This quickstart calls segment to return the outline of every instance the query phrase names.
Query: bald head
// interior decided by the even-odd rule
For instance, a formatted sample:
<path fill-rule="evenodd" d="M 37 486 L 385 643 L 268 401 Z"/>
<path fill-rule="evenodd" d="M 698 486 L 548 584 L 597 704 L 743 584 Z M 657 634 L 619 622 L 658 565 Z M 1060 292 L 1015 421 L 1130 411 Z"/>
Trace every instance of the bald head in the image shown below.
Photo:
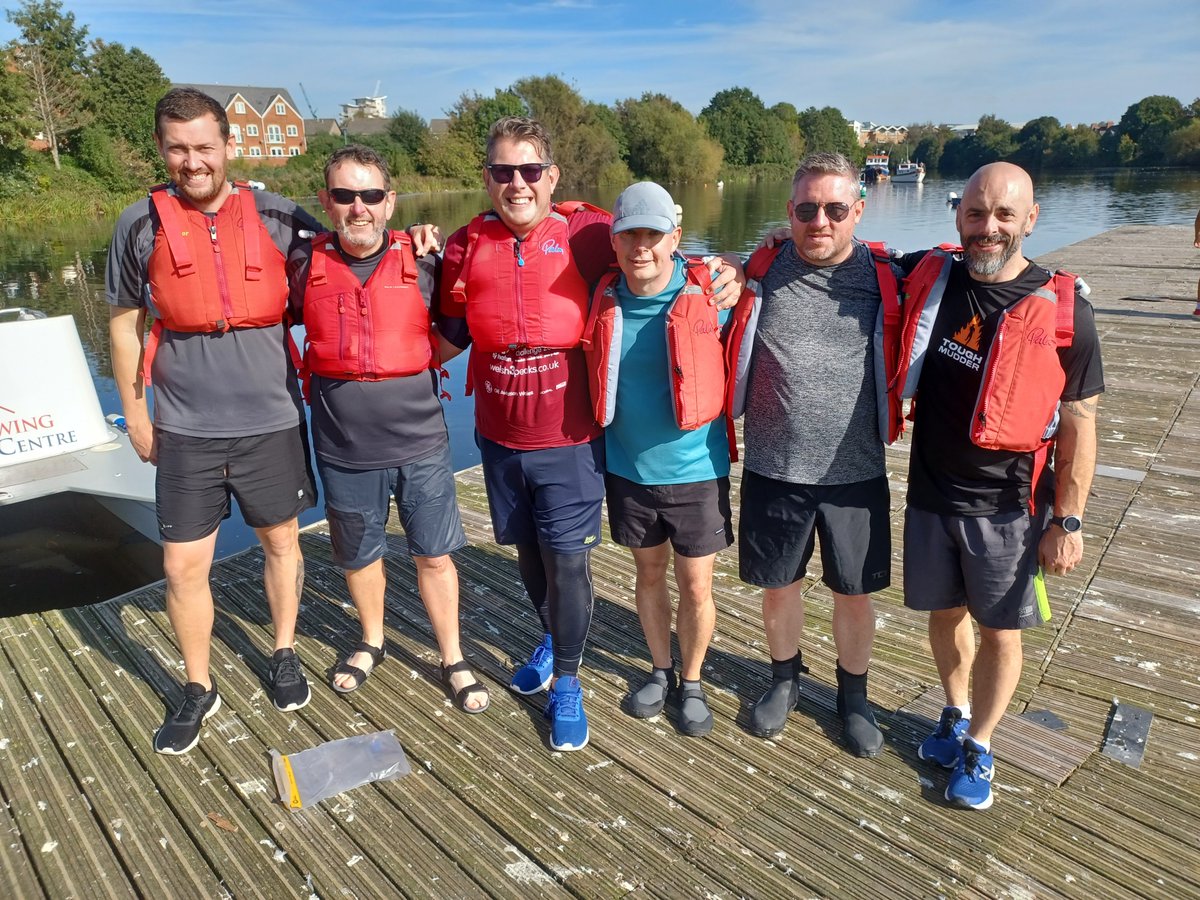
<path fill-rule="evenodd" d="M 968 181 L 955 217 L 968 268 L 976 280 L 994 283 L 1012 280 L 1023 272 L 1027 263 L 1021 252 L 1023 238 L 1031 234 L 1038 215 L 1038 205 L 1034 202 L 1032 179 L 1022 168 L 1007 162 L 999 162 L 980 167 Z"/>

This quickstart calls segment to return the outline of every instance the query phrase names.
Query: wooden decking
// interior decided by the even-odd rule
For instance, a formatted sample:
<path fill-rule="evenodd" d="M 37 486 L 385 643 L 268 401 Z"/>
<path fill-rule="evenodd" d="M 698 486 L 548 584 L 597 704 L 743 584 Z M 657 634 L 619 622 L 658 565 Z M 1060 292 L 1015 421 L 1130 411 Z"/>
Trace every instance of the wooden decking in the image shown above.
<path fill-rule="evenodd" d="M 1046 261 L 1088 274 L 1104 346 L 1108 391 L 1101 405 L 1101 465 L 1087 513 L 1085 564 L 1073 576 L 1052 582 L 1053 623 L 1028 634 L 1025 669 L 1017 696 L 997 738 L 997 803 L 983 814 L 949 809 L 941 798 L 946 776 L 914 755 L 942 700 L 921 617 L 902 608 L 899 586 L 899 514 L 907 460 L 903 447 L 890 457 L 896 509 L 895 587 L 881 595 L 871 690 L 888 743 L 880 759 L 859 761 L 836 746 L 829 595 L 817 582 L 810 588 L 805 653 L 813 672 L 784 736 L 761 741 L 745 732 L 747 704 L 764 690 L 769 673 L 757 593 L 737 581 L 734 553 L 722 554 L 717 578 L 718 632 L 705 668 L 718 725 L 708 740 L 681 738 L 666 717 L 640 722 L 620 713 L 618 701 L 648 664 L 632 600 L 632 568 L 625 551 L 607 544 L 595 553 L 596 611 L 583 673 L 592 734 L 588 748 L 568 755 L 549 752 L 539 698 L 518 698 L 504 688 L 512 660 L 527 653 L 538 632 L 509 552 L 492 544 L 478 472 L 462 474 L 460 496 L 472 545 L 458 555 L 465 651 L 492 689 L 492 709 L 473 718 L 451 709 L 433 679 L 438 660 L 401 536 L 388 557 L 388 661 L 349 698 L 320 687 L 326 667 L 357 640 L 356 621 L 320 525 L 303 537 L 308 571 L 298 645 L 315 688 L 312 705 L 295 714 L 276 713 L 261 685 L 271 644 L 257 551 L 218 564 L 213 576 L 219 607 L 212 658 L 224 702 L 195 751 L 181 759 L 154 755 L 150 736 L 179 691 L 180 667 L 157 585 L 91 608 L 0 619 L 0 895 L 7 897 L 423 896 L 906 897 L 1200 897 L 1200 624 L 1200 321 L 1192 320 L 1197 262 L 1186 227 L 1125 227 L 1051 254 Z M 359 788 L 309 809 L 290 813 L 276 801 L 266 750 L 293 752 L 353 733 L 394 728 L 414 770 L 400 781 Z M 1154 711 L 1143 762 L 1135 769 L 1099 753 L 1114 699 Z M 1049 713 L 1065 726 L 1055 732 L 1021 714 Z"/>

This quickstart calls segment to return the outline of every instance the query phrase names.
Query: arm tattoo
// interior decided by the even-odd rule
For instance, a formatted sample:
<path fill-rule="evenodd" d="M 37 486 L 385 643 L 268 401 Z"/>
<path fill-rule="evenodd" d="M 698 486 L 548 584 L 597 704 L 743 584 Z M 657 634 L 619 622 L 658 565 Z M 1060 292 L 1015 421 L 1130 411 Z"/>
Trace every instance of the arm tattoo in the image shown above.
<path fill-rule="evenodd" d="M 1063 402 L 1062 407 L 1073 416 L 1079 418 L 1093 418 L 1097 409 L 1098 403 L 1095 399 L 1083 399 L 1085 400 Z"/>

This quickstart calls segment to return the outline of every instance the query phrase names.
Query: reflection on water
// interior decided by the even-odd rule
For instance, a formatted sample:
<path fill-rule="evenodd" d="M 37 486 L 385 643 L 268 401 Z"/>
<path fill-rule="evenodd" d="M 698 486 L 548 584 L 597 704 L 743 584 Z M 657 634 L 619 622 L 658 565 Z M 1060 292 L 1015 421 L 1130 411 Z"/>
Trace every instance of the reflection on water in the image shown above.
<path fill-rule="evenodd" d="M 103 278 L 111 221 L 0 234 L 0 288 L 5 306 L 23 305 L 75 317 L 106 413 L 120 411 L 109 356 Z M 1122 171 L 1045 177 L 1035 186 L 1042 213 L 1034 233 L 1026 242 L 1027 254 L 1036 256 L 1123 224 L 1192 224 L 1200 204 L 1200 172 L 1156 171 Z M 785 224 L 790 183 L 784 181 L 744 184 L 675 186 L 674 199 L 683 206 L 684 252 L 750 251 L 770 228 Z M 869 187 L 865 212 L 857 233 L 865 239 L 883 240 L 900 249 L 913 250 L 956 239 L 953 213 L 945 202 L 948 191 L 962 192 L 963 181 L 930 176 L 920 185 L 886 183 Z M 400 197 L 393 223 L 434 222 L 448 235 L 488 205 L 487 195 L 482 191 Z M 455 464 L 459 469 L 479 461 L 472 434 L 472 405 L 463 395 L 465 358 L 454 360 L 446 387 L 455 398 L 445 405 Z M 222 528 L 218 549 L 225 555 L 251 543 L 254 535 L 236 517 Z M 574 195 L 610 209 L 620 188 L 613 188 Z M 319 214 L 319 206 L 312 197 L 301 203 Z M 321 517 L 320 509 L 310 512 L 306 522 Z M 53 373 L 32 372 L 29 377 L 53 377 Z"/>

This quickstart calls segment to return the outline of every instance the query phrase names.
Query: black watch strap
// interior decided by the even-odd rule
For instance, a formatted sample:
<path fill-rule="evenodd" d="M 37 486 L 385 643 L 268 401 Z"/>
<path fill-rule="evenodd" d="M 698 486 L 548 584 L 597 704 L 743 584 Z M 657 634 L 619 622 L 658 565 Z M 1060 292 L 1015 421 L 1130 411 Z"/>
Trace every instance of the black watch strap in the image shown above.
<path fill-rule="evenodd" d="M 1051 524 L 1060 526 L 1066 533 L 1075 533 L 1080 531 L 1082 527 L 1082 521 L 1079 516 L 1071 515 L 1065 516 L 1054 516 L 1050 519 Z"/>

